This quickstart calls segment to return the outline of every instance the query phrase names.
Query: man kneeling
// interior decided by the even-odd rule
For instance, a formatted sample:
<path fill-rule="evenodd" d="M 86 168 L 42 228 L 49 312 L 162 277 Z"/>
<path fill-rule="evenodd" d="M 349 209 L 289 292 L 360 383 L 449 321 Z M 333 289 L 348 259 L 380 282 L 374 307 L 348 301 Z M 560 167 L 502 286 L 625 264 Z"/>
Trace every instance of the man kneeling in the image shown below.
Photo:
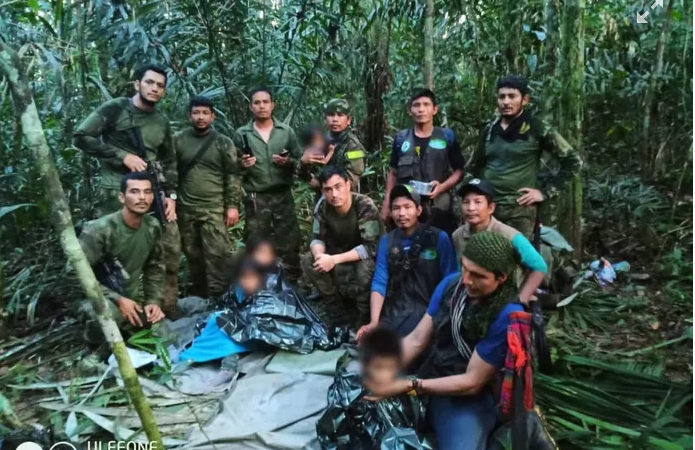
<path fill-rule="evenodd" d="M 403 363 L 405 367 L 416 358 L 432 343 L 431 360 L 425 366 L 427 379 L 402 379 L 388 383 L 366 383 L 376 398 L 392 397 L 414 389 L 419 393 L 430 395 L 428 413 L 433 423 L 440 450 L 482 450 L 486 448 L 487 439 L 497 422 L 497 412 L 490 386 L 491 380 L 503 366 L 507 352 L 507 332 L 511 313 L 523 310 L 523 306 L 516 301 L 517 295 L 512 275 L 516 265 L 514 248 L 509 240 L 497 233 L 482 230 L 471 238 L 461 258 L 462 272 L 450 275 L 441 282 L 433 294 L 428 310 L 416 328 L 403 341 Z"/>
<path fill-rule="evenodd" d="M 164 282 L 165 266 L 161 241 L 161 227 L 156 218 L 147 214 L 154 199 L 154 194 L 149 176 L 146 172 L 132 172 L 122 177 L 119 199 L 123 206 L 122 210 L 104 216 L 86 224 L 78 239 L 91 266 L 95 269 L 111 311 L 111 315 L 121 329 L 128 323 L 135 329 L 144 328 L 162 320 L 165 316 L 160 307 Z M 103 342 L 102 334 L 90 303 L 86 302 L 80 306 L 80 315 L 88 315 L 85 336 L 89 342 L 98 343 Z M 99 276 L 99 267 L 107 267 L 113 272 L 111 278 L 117 279 L 118 287 Z"/>
<path fill-rule="evenodd" d="M 350 179 L 344 169 L 334 166 L 330 166 L 322 170 L 318 178 L 325 200 L 320 200 L 316 207 L 310 250 L 302 259 L 303 271 L 318 290 L 321 296 L 319 304 L 315 305 L 318 313 L 328 326 L 355 326 L 355 316 L 357 315 L 356 327 L 363 325 L 369 321 L 369 299 L 370 285 L 375 266 L 375 258 L 378 244 L 383 228 L 378 209 L 370 198 L 351 191 Z"/>

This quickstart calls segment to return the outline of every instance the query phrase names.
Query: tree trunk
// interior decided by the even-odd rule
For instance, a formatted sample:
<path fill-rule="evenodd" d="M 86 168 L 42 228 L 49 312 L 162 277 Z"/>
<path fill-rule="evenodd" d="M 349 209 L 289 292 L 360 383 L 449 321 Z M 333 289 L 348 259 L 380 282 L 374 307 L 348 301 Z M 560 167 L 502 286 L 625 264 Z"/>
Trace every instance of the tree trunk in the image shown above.
<path fill-rule="evenodd" d="M 560 76 L 565 89 L 562 94 L 561 103 L 562 117 L 560 130 L 563 135 L 579 153 L 582 149 L 582 128 L 584 103 L 583 92 L 584 68 L 584 22 L 583 17 L 585 5 L 585 0 L 565 0 L 563 6 L 562 54 Z M 582 180 L 578 174 L 568 184 L 563 195 L 558 204 L 558 225 L 560 230 L 573 246 L 577 257 L 582 256 L 581 228 L 582 206 Z"/>
<path fill-rule="evenodd" d="M 424 83 L 425 87 L 434 90 L 433 77 L 433 64 L 434 42 L 433 18 L 434 0 L 426 0 L 426 4 L 424 26 L 424 68 L 423 66 Z"/>
<path fill-rule="evenodd" d="M 670 30 L 673 4 L 673 0 L 669 0 L 666 8 L 664 21 L 656 48 L 655 60 L 653 69 L 650 74 L 649 83 L 646 91 L 643 105 L 644 113 L 642 128 L 642 133 L 641 148 L 643 177 L 649 179 L 653 177 L 655 153 L 652 151 L 650 130 L 651 126 L 652 113 L 655 106 L 656 95 L 660 85 L 660 79 L 662 75 L 663 65 L 663 56 L 667 36 Z"/>
<path fill-rule="evenodd" d="M 554 90 L 553 81 L 557 79 L 557 61 L 556 46 L 558 41 L 559 29 L 557 21 L 557 6 L 554 0 L 544 0 L 544 20 L 546 33 L 546 37 L 544 41 L 545 57 L 545 64 L 547 68 L 546 82 L 543 94 L 542 107 L 542 115 L 550 116 L 553 110 Z"/>
<path fill-rule="evenodd" d="M 23 132 L 36 164 L 38 173 L 45 184 L 52 210 L 51 219 L 60 239 L 61 245 L 69 261 L 75 270 L 83 290 L 93 307 L 106 339 L 110 345 L 115 356 L 128 394 L 139 416 L 148 439 L 157 442 L 157 448 L 164 449 L 163 442 L 149 404 L 141 388 L 134 368 L 129 357 L 119 329 L 110 314 L 106 298 L 84 254 L 74 231 L 74 227 L 67 202 L 41 123 L 29 86 L 26 73 L 16 52 L 7 47 L 3 40 L 0 40 L 0 71 L 7 80 L 11 90 L 17 116 L 20 118 Z"/>
<path fill-rule="evenodd" d="M 366 52 L 365 77 L 365 93 L 367 117 L 365 123 L 365 146 L 368 152 L 374 154 L 380 152 L 383 148 L 383 142 L 386 131 L 386 121 L 383 97 L 388 91 L 390 78 L 389 64 L 388 60 L 392 21 L 391 14 L 387 11 L 388 17 L 385 21 L 383 17 L 376 20 L 367 34 L 365 45 Z"/>

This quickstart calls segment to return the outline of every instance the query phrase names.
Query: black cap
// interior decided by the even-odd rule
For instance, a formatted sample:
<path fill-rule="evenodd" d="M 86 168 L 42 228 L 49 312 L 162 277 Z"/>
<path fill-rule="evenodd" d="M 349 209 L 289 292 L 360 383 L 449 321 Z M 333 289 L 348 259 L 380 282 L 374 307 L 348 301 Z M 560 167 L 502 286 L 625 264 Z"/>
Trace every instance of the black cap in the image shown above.
<path fill-rule="evenodd" d="M 458 191 L 458 195 L 463 198 L 466 194 L 472 192 L 476 192 L 494 199 L 495 192 L 491 184 L 484 180 L 477 178 L 473 178 L 461 187 Z"/>
<path fill-rule="evenodd" d="M 419 194 L 415 192 L 413 188 L 407 185 L 400 184 L 395 186 L 391 191 L 389 199 L 389 207 L 393 203 L 394 199 L 401 197 L 406 197 L 411 199 L 417 206 L 421 206 L 421 198 Z"/>

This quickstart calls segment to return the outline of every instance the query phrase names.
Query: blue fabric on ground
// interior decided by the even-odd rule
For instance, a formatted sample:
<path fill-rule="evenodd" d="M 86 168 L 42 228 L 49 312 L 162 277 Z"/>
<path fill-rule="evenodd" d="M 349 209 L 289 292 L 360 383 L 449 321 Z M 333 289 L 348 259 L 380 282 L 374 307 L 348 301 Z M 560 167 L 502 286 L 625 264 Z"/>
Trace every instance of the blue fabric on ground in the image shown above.
<path fill-rule="evenodd" d="M 217 316 L 221 313 L 215 313 L 210 316 L 205 327 L 199 336 L 195 338 L 191 346 L 180 354 L 180 359 L 200 363 L 222 358 L 234 354 L 246 352 L 252 349 L 233 340 L 218 327 L 216 320 Z"/>

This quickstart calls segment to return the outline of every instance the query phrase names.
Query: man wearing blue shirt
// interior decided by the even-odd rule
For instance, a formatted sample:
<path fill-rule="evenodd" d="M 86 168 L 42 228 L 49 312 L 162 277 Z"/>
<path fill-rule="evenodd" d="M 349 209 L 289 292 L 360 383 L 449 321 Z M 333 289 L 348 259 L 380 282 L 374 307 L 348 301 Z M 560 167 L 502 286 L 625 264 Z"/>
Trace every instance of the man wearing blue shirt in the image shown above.
<path fill-rule="evenodd" d="M 375 272 L 372 280 L 370 300 L 370 323 L 360 328 L 357 334 L 357 341 L 365 333 L 379 325 L 396 331 L 404 337 L 413 330 L 426 310 L 430 298 L 436 287 L 443 278 L 457 271 L 457 261 L 453 245 L 445 232 L 419 221 L 422 211 L 421 197 L 408 185 L 396 185 L 389 194 L 391 217 L 397 227 L 380 239 L 377 255 Z"/>
<path fill-rule="evenodd" d="M 403 365 L 407 368 L 431 343 L 431 352 L 428 364 L 423 365 L 425 372 L 418 374 L 424 378 L 402 379 L 380 385 L 367 383 L 370 401 L 386 398 L 414 390 L 419 394 L 429 394 L 428 413 L 432 421 L 440 450 L 485 450 L 489 436 L 497 422 L 497 412 L 490 385 L 494 377 L 504 365 L 507 349 L 507 331 L 512 313 L 523 311 L 523 306 L 517 302 L 516 289 L 512 276 L 516 265 L 514 248 L 509 240 L 496 232 L 482 231 L 474 235 L 468 243 L 461 258 L 462 272 L 448 276 L 436 288 L 426 313 L 413 332 L 403 340 Z"/>

